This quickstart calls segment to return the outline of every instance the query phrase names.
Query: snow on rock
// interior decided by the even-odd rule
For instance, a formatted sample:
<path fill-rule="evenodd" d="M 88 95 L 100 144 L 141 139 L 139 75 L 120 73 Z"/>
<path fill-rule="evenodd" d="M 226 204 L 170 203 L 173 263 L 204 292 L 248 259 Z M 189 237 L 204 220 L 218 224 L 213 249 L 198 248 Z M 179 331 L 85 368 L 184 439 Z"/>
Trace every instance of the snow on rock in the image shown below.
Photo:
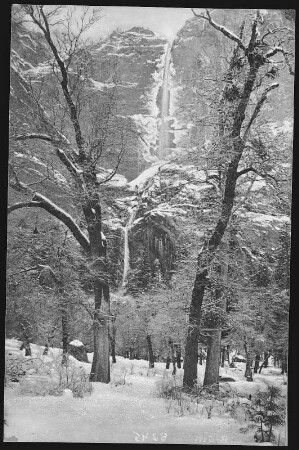
<path fill-rule="evenodd" d="M 74 346 L 79 347 L 84 345 L 81 341 L 77 340 L 74 340 L 69 343 L 69 344 Z"/>
<path fill-rule="evenodd" d="M 161 168 L 161 163 L 156 163 L 144 171 L 136 178 L 127 184 L 132 188 L 130 189 L 135 189 L 137 185 L 139 191 L 143 189 L 147 181 L 155 175 L 156 175 L 159 170 L 160 166 Z"/>
<path fill-rule="evenodd" d="M 101 168 L 99 173 L 97 173 L 97 180 L 100 182 L 105 183 L 105 185 L 116 187 L 122 187 L 126 186 L 127 182 L 127 180 L 125 176 L 116 173 L 109 181 L 108 179 L 111 175 L 113 171 Z"/>
<path fill-rule="evenodd" d="M 64 389 L 63 394 L 63 396 L 69 398 L 73 397 L 73 394 L 71 390 L 69 389 Z"/>
<path fill-rule="evenodd" d="M 275 226 L 275 223 L 283 224 L 284 223 L 290 223 L 290 219 L 288 216 L 284 215 L 271 215 L 256 213 L 248 211 L 246 212 L 242 212 L 238 214 L 249 219 L 253 222 L 258 224 L 270 226 Z"/>

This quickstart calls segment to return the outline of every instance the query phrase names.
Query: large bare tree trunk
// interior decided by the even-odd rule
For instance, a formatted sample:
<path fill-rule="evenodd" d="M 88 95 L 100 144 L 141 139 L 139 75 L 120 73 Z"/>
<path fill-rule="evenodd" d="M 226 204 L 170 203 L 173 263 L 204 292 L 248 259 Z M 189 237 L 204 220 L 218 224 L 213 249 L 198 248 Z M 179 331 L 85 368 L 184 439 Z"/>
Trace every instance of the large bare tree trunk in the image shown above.
<path fill-rule="evenodd" d="M 216 329 L 214 330 L 210 330 L 208 338 L 208 347 L 207 354 L 206 367 L 204 381 L 204 386 L 213 385 L 217 385 L 219 382 L 219 375 L 220 355 L 221 333 L 221 329 Z"/>
<path fill-rule="evenodd" d="M 109 334 L 108 317 L 110 312 L 109 309 L 109 290 L 108 286 L 104 286 L 102 282 L 98 280 L 94 281 L 95 303 L 95 309 L 93 327 L 94 348 L 94 352 L 91 372 L 90 375 L 90 381 L 108 383 L 110 382 L 110 369 L 109 346 Z"/>
<path fill-rule="evenodd" d="M 108 324 L 107 320 L 103 317 L 98 317 L 96 321 L 95 319 L 93 324 L 94 346 L 94 353 L 91 372 L 90 375 L 90 381 L 96 382 L 100 382 L 109 383 L 110 379 L 109 349 L 109 341 L 107 340 L 108 330 Z"/>
<path fill-rule="evenodd" d="M 198 342 L 200 334 L 199 326 L 201 318 L 201 309 L 205 288 L 207 281 L 207 272 L 203 270 L 203 273 L 198 273 L 196 276 L 195 282 L 193 290 L 190 308 L 189 321 L 185 350 L 184 369 L 184 375 L 183 382 L 185 387 L 192 389 L 197 382 L 197 371 L 198 349 Z"/>

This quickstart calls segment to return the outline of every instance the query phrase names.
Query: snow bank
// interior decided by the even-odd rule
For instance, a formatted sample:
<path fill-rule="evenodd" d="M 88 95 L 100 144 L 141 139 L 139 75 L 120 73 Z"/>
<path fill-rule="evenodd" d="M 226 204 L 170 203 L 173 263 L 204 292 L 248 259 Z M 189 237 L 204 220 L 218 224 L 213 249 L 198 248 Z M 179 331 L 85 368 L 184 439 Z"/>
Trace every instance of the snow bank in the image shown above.
<path fill-rule="evenodd" d="M 116 364 L 111 364 L 111 376 L 112 380 L 111 384 L 93 383 L 93 393 L 83 398 L 76 398 L 66 389 L 62 396 L 35 396 L 21 395 L 17 387 L 18 383 L 13 383 L 5 389 L 4 410 L 5 418 L 4 441 L 35 442 L 144 443 L 192 444 L 255 445 L 253 433 L 241 434 L 240 429 L 241 423 L 224 414 L 220 415 L 214 408 L 212 418 L 208 419 L 204 407 L 197 413 L 186 412 L 183 417 L 179 417 L 175 408 L 167 413 L 167 401 L 156 397 L 156 381 L 167 374 L 171 377 L 172 368 L 165 370 L 165 363 L 155 363 L 154 371 L 149 371 L 148 360 L 130 360 L 116 355 Z M 254 376 L 254 382 L 250 383 L 244 380 L 244 364 L 238 362 L 235 370 L 228 367 L 220 368 L 220 374 L 230 376 L 238 380 L 234 383 L 230 383 L 231 387 L 242 396 L 266 385 L 268 379 L 280 386 L 282 379 L 275 369 L 270 367 L 260 375 Z M 18 351 L 21 341 L 14 339 L 6 339 L 6 350 Z M 71 361 L 89 373 L 91 367 L 91 363 L 81 363 L 70 356 Z M 203 380 L 205 365 L 198 365 L 199 382 Z M 49 349 L 49 354 L 46 358 L 53 361 L 51 354 L 61 354 L 61 349 Z M 41 353 L 44 347 L 30 344 L 34 354 Z M 177 369 L 177 377 L 182 380 L 183 369 Z M 88 359 L 92 362 L 92 354 L 88 354 Z M 124 384 L 118 383 L 123 380 Z"/>

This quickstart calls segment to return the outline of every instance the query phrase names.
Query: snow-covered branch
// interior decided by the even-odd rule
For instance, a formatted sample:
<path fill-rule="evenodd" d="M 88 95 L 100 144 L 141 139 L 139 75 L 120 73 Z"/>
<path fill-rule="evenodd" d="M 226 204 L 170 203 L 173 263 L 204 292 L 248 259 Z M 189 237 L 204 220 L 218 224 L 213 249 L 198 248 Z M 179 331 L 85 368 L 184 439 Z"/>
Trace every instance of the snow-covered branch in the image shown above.
<path fill-rule="evenodd" d="M 18 209 L 26 207 L 35 207 L 41 208 L 45 210 L 66 225 L 73 235 L 78 242 L 87 253 L 90 253 L 90 244 L 88 239 L 69 214 L 57 205 L 41 194 L 35 193 L 31 201 L 16 203 L 8 207 L 8 214 Z"/>
<path fill-rule="evenodd" d="M 51 142 L 53 141 L 53 139 L 50 135 L 38 133 L 27 133 L 29 134 L 24 134 L 12 136 L 12 139 L 16 141 L 22 141 L 32 139 L 37 139 L 46 141 Z"/>
<path fill-rule="evenodd" d="M 273 175 L 266 173 L 262 173 L 257 170 L 253 167 L 249 167 L 237 172 L 237 178 L 250 172 L 256 173 L 258 175 L 263 178 L 270 178 L 274 180 L 277 184 L 277 179 Z"/>
<path fill-rule="evenodd" d="M 216 23 L 212 18 L 208 9 L 206 9 L 207 16 L 201 14 L 197 14 L 194 10 L 194 8 L 190 8 L 195 16 L 206 20 L 210 23 L 210 25 L 230 39 L 236 42 L 240 48 L 242 48 L 245 52 L 245 47 L 240 38 L 237 36 L 232 32 L 223 26 Z"/>
<path fill-rule="evenodd" d="M 16 135 L 11 138 L 16 141 L 22 141 L 34 139 L 41 140 L 52 143 L 56 149 L 56 153 L 58 157 L 68 170 L 74 177 L 80 177 L 81 172 L 66 154 L 65 151 L 59 148 L 59 143 L 61 146 L 61 142 L 57 140 L 51 136 L 47 134 L 37 133 L 30 133 L 26 134 Z M 64 145 L 64 139 L 62 143 Z"/>

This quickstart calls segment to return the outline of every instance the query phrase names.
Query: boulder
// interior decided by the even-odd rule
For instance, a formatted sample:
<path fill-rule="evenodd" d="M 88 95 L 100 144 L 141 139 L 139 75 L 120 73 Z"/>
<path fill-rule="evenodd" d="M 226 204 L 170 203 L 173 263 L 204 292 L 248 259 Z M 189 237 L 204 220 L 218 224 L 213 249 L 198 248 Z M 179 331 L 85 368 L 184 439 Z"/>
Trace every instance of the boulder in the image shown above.
<path fill-rule="evenodd" d="M 219 382 L 235 382 L 236 380 L 230 377 L 224 377 L 220 376 L 219 378 Z"/>
<path fill-rule="evenodd" d="M 87 351 L 85 346 L 81 341 L 77 340 L 72 340 L 68 345 L 68 351 L 69 355 L 71 355 L 79 361 L 88 363 Z"/>

